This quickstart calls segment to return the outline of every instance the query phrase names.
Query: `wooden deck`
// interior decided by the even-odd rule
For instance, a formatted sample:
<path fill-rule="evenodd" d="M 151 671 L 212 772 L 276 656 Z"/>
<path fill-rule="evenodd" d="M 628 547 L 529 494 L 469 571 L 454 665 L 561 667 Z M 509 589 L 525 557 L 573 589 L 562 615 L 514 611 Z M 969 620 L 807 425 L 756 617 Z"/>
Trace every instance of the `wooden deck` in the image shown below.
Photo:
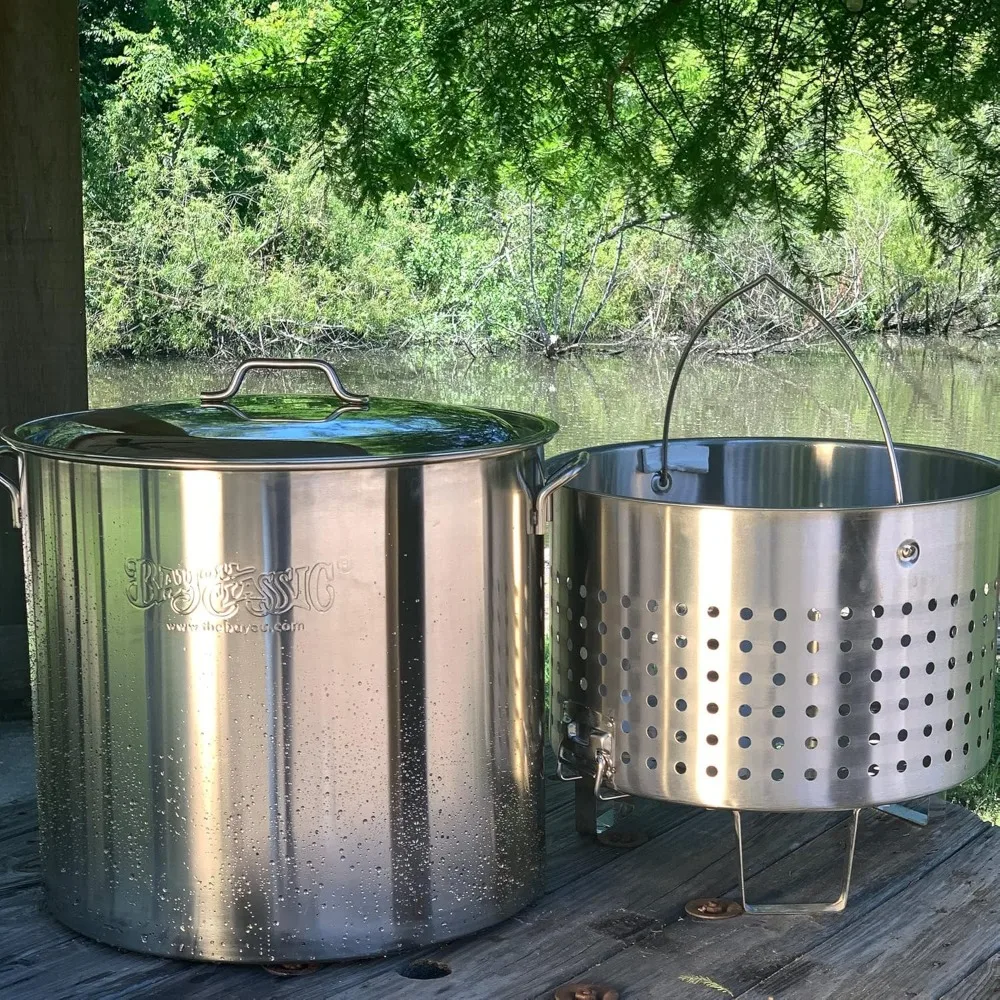
<path fill-rule="evenodd" d="M 458 1000 L 548 1000 L 564 982 L 590 981 L 619 989 L 622 1000 L 693 1000 L 731 997 L 782 1000 L 985 1000 L 1000 996 L 1000 832 L 957 806 L 939 803 L 929 827 L 921 829 L 870 810 L 863 814 L 851 898 L 845 914 L 816 916 L 744 916 L 711 924 L 683 917 L 684 903 L 693 897 L 735 893 L 739 877 L 729 814 L 639 802 L 622 822 L 638 825 L 650 839 L 632 850 L 602 846 L 575 833 L 572 787 L 553 781 L 548 785 L 548 893 L 537 905 L 486 933 L 413 955 L 328 967 L 308 976 L 278 979 L 257 968 L 185 963 L 121 953 L 65 930 L 45 914 L 39 873 L 34 802 L 23 794 L 30 761 L 26 728 L 0 727 L 0 997 L 49 1000 L 120 997 L 253 1000 L 286 996 L 309 1000 L 454 998 Z M 757 815 L 749 820 L 748 892 L 758 901 L 836 896 L 847 819 L 840 815 Z M 421 981 L 402 977 L 401 971 L 416 958 L 431 958 L 451 968 L 447 977 Z"/>

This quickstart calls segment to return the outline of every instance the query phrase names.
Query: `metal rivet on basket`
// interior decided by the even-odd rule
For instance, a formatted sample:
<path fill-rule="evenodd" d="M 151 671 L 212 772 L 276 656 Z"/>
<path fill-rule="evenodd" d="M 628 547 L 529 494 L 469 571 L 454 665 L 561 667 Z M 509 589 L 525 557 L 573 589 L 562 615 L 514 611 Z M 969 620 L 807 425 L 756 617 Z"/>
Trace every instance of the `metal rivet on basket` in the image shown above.
<path fill-rule="evenodd" d="M 920 549 L 918 543 L 912 539 L 907 539 L 900 543 L 896 552 L 898 561 L 904 566 L 911 566 L 919 559 Z"/>

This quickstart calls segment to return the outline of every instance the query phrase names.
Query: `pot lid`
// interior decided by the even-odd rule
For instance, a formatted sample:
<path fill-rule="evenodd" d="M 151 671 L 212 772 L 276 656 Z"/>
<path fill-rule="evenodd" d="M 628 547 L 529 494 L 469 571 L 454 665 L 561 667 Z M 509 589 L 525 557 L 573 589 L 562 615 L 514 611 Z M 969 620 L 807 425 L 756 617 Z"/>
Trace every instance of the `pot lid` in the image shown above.
<path fill-rule="evenodd" d="M 513 451 L 547 442 L 558 428 L 551 420 L 511 411 L 386 398 L 367 398 L 346 391 L 332 365 L 316 360 L 256 359 L 241 363 L 226 390 L 202 393 L 201 399 L 82 411 L 39 419 L 18 426 L 7 438 L 16 449 L 102 462 L 157 465 L 290 463 L 299 464 L 377 463 L 428 458 L 469 457 L 481 452 Z M 255 369 L 317 369 L 328 378 L 333 394 L 297 394 L 237 395 L 248 372 Z"/>

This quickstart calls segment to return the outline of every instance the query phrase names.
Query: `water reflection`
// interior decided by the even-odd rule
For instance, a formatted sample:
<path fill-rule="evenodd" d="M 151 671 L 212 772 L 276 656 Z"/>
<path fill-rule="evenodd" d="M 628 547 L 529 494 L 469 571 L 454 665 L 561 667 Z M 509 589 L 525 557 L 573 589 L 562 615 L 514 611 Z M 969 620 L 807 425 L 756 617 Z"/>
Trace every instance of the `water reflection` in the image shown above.
<path fill-rule="evenodd" d="M 332 358 L 346 385 L 356 392 L 525 410 L 555 419 L 562 427 L 548 454 L 585 445 L 654 438 L 659 434 L 663 406 L 674 362 L 674 355 L 591 357 L 554 363 L 536 357 L 492 358 L 378 351 Z M 863 388 L 839 354 L 831 351 L 762 359 L 752 364 L 695 358 L 685 372 L 672 423 L 677 435 L 879 437 L 879 428 Z M 880 395 L 897 441 L 948 446 L 1000 456 L 1000 424 L 993 420 L 992 402 L 1000 395 L 1000 359 L 988 354 L 967 357 L 943 343 L 924 349 L 910 349 L 900 357 L 869 350 L 861 356 Z M 142 400 L 187 398 L 226 382 L 234 364 L 202 360 L 96 363 L 91 370 L 91 406 L 115 406 Z M 310 373 L 250 375 L 247 391 L 318 391 L 321 383 Z"/>

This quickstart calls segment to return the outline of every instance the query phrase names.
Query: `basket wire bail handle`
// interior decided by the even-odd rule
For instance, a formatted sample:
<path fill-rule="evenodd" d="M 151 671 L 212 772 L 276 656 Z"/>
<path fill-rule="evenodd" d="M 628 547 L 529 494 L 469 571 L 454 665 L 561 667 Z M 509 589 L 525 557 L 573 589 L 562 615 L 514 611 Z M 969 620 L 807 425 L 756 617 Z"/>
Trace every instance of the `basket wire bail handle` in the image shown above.
<path fill-rule="evenodd" d="M 763 273 L 748 283 L 728 293 L 712 307 L 699 323 L 682 350 L 669 387 L 663 426 L 660 471 L 653 474 L 652 485 L 654 492 L 661 494 L 668 492 L 671 486 L 667 460 L 670 424 L 678 383 L 686 361 L 695 343 L 717 314 L 732 301 L 762 284 L 769 284 L 797 304 L 818 321 L 835 340 L 847 356 L 863 382 L 878 419 L 888 455 L 896 505 L 904 503 L 902 484 L 896 452 L 887 419 L 875 389 L 862 364 L 844 337 L 828 319 L 795 292 L 769 273 Z"/>

